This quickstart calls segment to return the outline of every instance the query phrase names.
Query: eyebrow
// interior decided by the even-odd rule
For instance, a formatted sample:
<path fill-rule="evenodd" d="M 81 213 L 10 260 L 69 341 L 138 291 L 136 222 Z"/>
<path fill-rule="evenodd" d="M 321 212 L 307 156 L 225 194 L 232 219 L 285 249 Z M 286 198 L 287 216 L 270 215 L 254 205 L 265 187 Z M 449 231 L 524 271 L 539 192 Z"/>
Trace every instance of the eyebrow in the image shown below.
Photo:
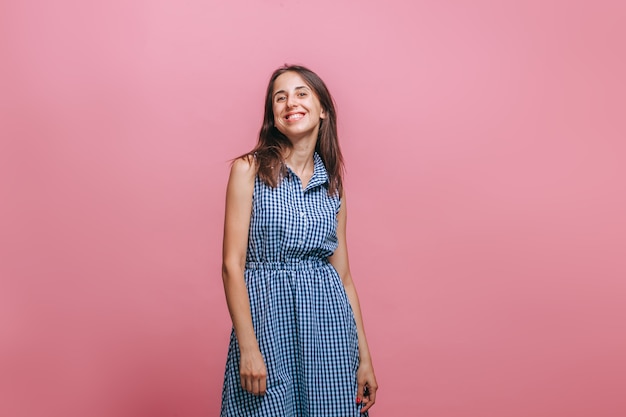
<path fill-rule="evenodd" d="M 309 89 L 309 87 L 305 86 L 298 86 L 293 90 L 305 89 Z M 281 93 L 286 93 L 286 91 L 284 90 L 279 90 L 273 94 L 273 97 Z"/>

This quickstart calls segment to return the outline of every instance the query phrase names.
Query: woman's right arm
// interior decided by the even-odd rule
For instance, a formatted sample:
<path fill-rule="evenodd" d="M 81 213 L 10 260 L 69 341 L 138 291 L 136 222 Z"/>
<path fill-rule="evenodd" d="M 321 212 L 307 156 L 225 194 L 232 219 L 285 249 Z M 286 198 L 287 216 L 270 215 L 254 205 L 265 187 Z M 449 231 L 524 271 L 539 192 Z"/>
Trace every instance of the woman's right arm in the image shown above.
<path fill-rule="evenodd" d="M 240 370 L 241 384 L 243 389 L 255 395 L 264 395 L 266 388 L 266 380 L 267 370 L 255 335 L 251 316 L 249 299 L 244 278 L 244 273 L 253 196 L 254 182 L 256 171 L 253 159 L 240 158 L 233 162 L 227 187 L 224 230 L 222 275 L 227 304 L 233 324 L 241 353 Z"/>

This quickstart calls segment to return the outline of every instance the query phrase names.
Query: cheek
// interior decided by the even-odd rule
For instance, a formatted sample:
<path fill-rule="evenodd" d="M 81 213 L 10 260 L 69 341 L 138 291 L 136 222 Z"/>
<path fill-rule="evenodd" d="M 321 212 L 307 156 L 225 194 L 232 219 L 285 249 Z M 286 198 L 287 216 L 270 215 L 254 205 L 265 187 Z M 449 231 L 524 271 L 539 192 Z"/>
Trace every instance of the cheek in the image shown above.
<path fill-rule="evenodd" d="M 277 122 L 281 119 L 276 115 L 279 114 L 280 114 L 280 109 L 278 109 L 275 105 L 273 108 L 273 118 L 275 122 Z"/>
<path fill-rule="evenodd" d="M 279 132 L 284 133 L 284 120 L 281 118 L 274 115 L 274 119 L 273 117 L 274 122 L 274 126 Z"/>

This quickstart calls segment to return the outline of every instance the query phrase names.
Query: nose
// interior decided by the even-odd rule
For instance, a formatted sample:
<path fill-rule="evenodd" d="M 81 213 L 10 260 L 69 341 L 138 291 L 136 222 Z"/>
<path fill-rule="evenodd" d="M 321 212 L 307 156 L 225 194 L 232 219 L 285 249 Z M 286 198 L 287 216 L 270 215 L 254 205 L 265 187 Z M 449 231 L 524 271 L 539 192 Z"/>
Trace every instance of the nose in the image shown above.
<path fill-rule="evenodd" d="M 287 103 L 286 103 L 288 108 L 290 108 L 296 106 L 297 104 L 295 95 L 289 95 L 287 98 Z"/>

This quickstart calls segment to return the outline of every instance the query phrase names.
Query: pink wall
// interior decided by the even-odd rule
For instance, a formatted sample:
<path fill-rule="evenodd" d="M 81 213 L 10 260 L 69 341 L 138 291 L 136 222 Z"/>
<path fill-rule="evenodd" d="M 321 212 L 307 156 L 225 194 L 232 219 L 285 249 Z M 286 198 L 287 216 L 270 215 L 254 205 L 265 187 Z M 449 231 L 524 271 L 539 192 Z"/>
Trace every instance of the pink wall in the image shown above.
<path fill-rule="evenodd" d="M 221 228 L 228 159 L 251 148 L 260 125 L 264 88 L 271 70 L 285 62 L 309 65 L 326 80 L 338 101 L 341 134 L 348 167 L 349 235 L 353 273 L 358 285 L 381 390 L 373 416 L 482 417 L 626 416 L 626 246 L 625 5 L 619 1 L 298 1 L 17 1 L 0 3 L 0 245 L 0 415 L 10 417 L 217 417 L 229 328 L 220 275 Z"/>

